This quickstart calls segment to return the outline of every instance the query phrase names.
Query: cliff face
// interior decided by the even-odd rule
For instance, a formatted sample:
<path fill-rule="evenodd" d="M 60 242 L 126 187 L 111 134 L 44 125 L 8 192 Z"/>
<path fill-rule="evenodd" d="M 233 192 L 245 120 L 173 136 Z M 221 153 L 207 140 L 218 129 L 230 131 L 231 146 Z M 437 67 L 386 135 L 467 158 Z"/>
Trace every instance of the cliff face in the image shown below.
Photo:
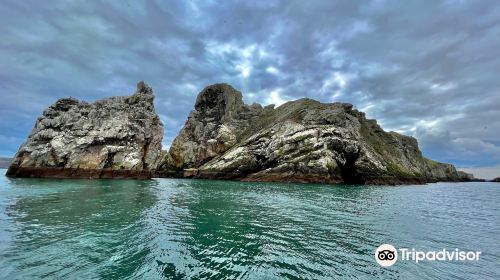
<path fill-rule="evenodd" d="M 195 107 L 182 130 L 173 143 L 158 173 L 165 176 L 229 179 L 255 181 L 317 182 L 340 183 L 420 183 L 436 181 L 457 181 L 466 180 L 466 175 L 459 173 L 452 165 L 439 163 L 423 157 L 414 138 L 382 130 L 375 120 L 366 119 L 365 114 L 354 109 L 351 104 L 339 103 L 325 104 L 309 99 L 302 99 L 286 103 L 275 109 L 271 105 L 264 108 L 258 104 L 248 105 L 243 104 L 241 93 L 227 84 L 217 84 L 205 88 L 198 96 Z"/>
<path fill-rule="evenodd" d="M 14 177 L 97 178 L 151 178 L 151 173 L 159 164 L 163 134 L 163 126 L 154 108 L 153 102 L 154 96 L 151 88 L 142 82 L 138 82 L 136 94 L 126 97 L 113 97 L 101 100 L 91 104 L 71 98 L 61 99 L 44 111 L 43 116 L 38 119 L 34 128 L 26 141 L 19 149 L 6 175 Z"/>
<path fill-rule="evenodd" d="M 171 165 L 177 169 L 197 167 L 218 155 L 222 154 L 239 143 L 242 139 L 242 133 L 251 127 L 253 123 L 261 117 L 266 112 L 272 110 L 272 107 L 264 108 L 257 104 L 249 106 L 244 104 L 242 100 L 242 94 L 227 84 L 217 84 L 207 87 L 198 95 L 194 109 L 190 114 L 186 123 L 171 145 L 170 154 Z"/>

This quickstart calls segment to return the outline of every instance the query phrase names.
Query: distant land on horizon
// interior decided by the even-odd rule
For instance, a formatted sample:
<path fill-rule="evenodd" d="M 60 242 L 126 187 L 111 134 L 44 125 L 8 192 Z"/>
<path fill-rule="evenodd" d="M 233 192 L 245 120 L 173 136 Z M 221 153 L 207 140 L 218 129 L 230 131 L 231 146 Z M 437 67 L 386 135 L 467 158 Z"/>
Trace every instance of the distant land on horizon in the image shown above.
<path fill-rule="evenodd" d="M 12 159 L 13 158 L 4 157 L 0 157 L 0 168 L 5 169 L 7 169 L 9 166 Z"/>
<path fill-rule="evenodd" d="M 488 180 L 492 180 L 495 178 L 500 177 L 500 166 L 495 166 L 497 167 L 468 167 L 458 168 L 458 170 L 465 172 L 474 174 L 475 178 L 480 178 Z"/>

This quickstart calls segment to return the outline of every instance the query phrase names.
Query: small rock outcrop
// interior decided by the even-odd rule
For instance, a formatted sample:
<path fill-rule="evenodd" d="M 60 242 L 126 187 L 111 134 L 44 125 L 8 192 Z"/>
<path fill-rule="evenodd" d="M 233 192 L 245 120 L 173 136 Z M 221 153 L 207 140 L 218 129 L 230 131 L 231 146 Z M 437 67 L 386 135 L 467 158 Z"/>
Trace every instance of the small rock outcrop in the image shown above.
<path fill-rule="evenodd" d="M 492 179 L 491 182 L 496 182 L 500 183 L 500 177 L 499 177 Z"/>
<path fill-rule="evenodd" d="M 125 97 L 111 97 L 91 103 L 80 101 L 73 98 L 65 98 L 59 100 L 44 111 L 43 116 L 38 119 L 34 128 L 25 143 L 21 145 L 7 172 L 7 176 L 14 177 L 87 178 L 150 178 L 153 172 L 157 167 L 161 159 L 161 145 L 163 137 L 163 125 L 155 111 L 153 102 L 154 96 L 151 88 L 142 81 L 137 84 L 137 91 L 133 95 Z"/>
<path fill-rule="evenodd" d="M 459 173 L 453 165 L 435 162 L 422 156 L 415 138 L 402 135 L 395 132 L 386 132 L 373 120 L 367 119 L 364 113 L 357 111 L 351 104 L 343 103 L 324 104 L 310 99 L 302 99 L 285 103 L 277 108 L 273 106 L 263 107 L 259 104 L 247 105 L 243 103 L 241 93 L 227 84 L 217 84 L 206 87 L 199 93 L 195 106 L 181 132 L 173 142 L 170 149 L 157 173 L 158 176 L 227 179 L 257 181 L 381 184 L 422 183 L 440 181 L 466 181 L 469 175 Z"/>

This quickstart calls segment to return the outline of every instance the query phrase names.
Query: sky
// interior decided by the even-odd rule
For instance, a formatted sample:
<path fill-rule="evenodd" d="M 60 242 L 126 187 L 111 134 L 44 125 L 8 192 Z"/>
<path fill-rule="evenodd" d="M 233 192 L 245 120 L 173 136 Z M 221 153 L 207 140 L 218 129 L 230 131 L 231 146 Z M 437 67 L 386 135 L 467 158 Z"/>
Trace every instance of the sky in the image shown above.
<path fill-rule="evenodd" d="M 346 1 L 188 1 L 3 1 L 0 7 L 0 156 L 13 156 L 45 108 L 60 98 L 70 96 L 91 102 L 108 96 L 133 94 L 137 81 L 143 80 L 153 87 L 156 97 L 155 106 L 165 126 L 164 149 L 168 147 L 181 128 L 194 104 L 196 96 L 206 85 L 221 82 L 229 83 L 242 92 L 246 103 L 279 104 L 306 96 L 324 102 L 348 102 L 378 121 L 383 128 L 416 137 L 423 152 L 427 157 L 473 171 L 478 177 L 488 170 L 488 177 L 500 175 L 500 1 L 478 1 Z"/>

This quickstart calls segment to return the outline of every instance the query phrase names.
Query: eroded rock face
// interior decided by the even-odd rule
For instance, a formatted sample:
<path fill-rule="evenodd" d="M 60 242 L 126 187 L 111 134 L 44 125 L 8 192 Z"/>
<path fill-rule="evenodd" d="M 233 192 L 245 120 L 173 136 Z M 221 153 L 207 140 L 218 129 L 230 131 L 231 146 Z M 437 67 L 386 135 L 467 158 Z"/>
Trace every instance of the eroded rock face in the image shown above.
<path fill-rule="evenodd" d="M 130 178 L 150 178 L 152 170 L 156 169 L 161 158 L 161 144 L 163 137 L 163 125 L 155 111 L 153 102 L 154 96 L 151 88 L 143 82 L 138 82 L 136 94 L 126 97 L 113 97 L 89 103 L 70 98 L 60 99 L 43 112 L 43 116 L 38 119 L 34 128 L 26 141 L 20 148 L 7 172 L 7 176 L 18 177 L 50 177 L 115 178 L 119 177 Z"/>
<path fill-rule="evenodd" d="M 159 174 L 167 174 L 171 176 L 262 181 L 310 182 L 333 183 L 370 183 L 379 184 L 420 183 L 436 181 L 463 181 L 465 174 L 459 174 L 454 166 L 429 160 L 422 156 L 415 138 L 406 136 L 393 132 L 386 132 L 373 120 L 366 119 L 365 114 L 354 109 L 351 104 L 341 103 L 324 104 L 310 99 L 302 99 L 286 103 L 275 109 L 271 106 L 264 108 L 257 104 L 249 106 L 243 103 L 241 93 L 226 84 L 218 84 L 205 88 L 198 96 L 195 107 L 180 134 L 174 141 Z"/>
<path fill-rule="evenodd" d="M 253 121 L 263 114 L 263 112 L 271 110 L 272 108 L 264 108 L 257 104 L 248 106 L 243 103 L 241 93 L 230 86 L 226 84 L 216 84 L 207 87 L 201 91 L 196 100 L 194 111 L 192 110 L 184 126 L 179 134 L 172 143 L 170 150 L 170 164 L 172 168 L 180 170 L 187 168 L 198 167 L 209 160 L 224 153 L 230 148 L 238 144 L 242 137 L 242 133 L 251 126 Z"/>

